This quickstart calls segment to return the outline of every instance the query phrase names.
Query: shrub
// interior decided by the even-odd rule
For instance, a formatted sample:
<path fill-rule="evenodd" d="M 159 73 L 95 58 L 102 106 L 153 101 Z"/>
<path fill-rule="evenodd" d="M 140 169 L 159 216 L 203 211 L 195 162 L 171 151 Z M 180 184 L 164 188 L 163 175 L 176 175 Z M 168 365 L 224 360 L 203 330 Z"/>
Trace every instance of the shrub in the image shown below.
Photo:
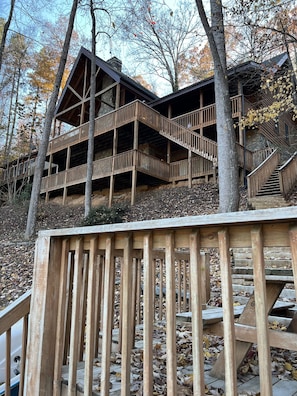
<path fill-rule="evenodd" d="M 99 207 L 93 208 L 90 211 L 89 215 L 83 220 L 83 225 L 87 226 L 96 225 L 108 224 L 119 223 L 123 222 L 123 217 L 127 209 L 127 205 L 119 204 L 111 206 L 110 208 L 104 205 L 100 205 Z"/>

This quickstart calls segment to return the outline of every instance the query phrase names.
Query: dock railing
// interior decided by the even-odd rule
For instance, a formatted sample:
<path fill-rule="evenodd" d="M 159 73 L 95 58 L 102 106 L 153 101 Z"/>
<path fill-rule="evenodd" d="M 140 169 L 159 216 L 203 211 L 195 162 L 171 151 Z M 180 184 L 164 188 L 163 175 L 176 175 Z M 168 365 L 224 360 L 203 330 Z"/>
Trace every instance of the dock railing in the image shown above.
<path fill-rule="evenodd" d="M 98 386 L 102 395 L 112 395 L 114 383 L 111 372 L 111 353 L 114 342 L 114 331 L 118 330 L 118 351 L 117 360 L 120 365 L 116 383 L 120 388 L 117 394 L 128 396 L 133 380 L 131 373 L 132 362 L 131 355 L 138 323 L 142 324 L 143 334 L 142 383 L 144 395 L 152 395 L 154 384 L 154 359 L 158 349 L 153 347 L 157 320 L 165 320 L 166 346 L 166 395 L 177 395 L 178 373 L 176 330 L 178 260 L 185 260 L 188 264 L 179 268 L 183 280 L 188 279 L 189 283 L 182 293 L 190 298 L 181 309 L 192 311 L 192 348 L 193 394 L 197 396 L 205 393 L 204 372 L 204 345 L 202 316 L 205 300 L 206 279 L 202 252 L 217 248 L 220 262 L 225 362 L 225 395 L 237 395 L 236 341 L 239 333 L 243 342 L 245 329 L 237 329 L 234 319 L 230 251 L 234 247 L 252 247 L 255 279 L 255 307 L 256 325 L 252 329 L 258 343 L 259 369 L 261 395 L 272 396 L 270 342 L 266 307 L 266 288 L 263 249 L 271 246 L 291 247 L 293 271 L 296 291 L 297 285 L 297 207 L 285 208 L 190 217 L 45 231 L 40 232 L 37 240 L 26 364 L 25 395 L 62 395 L 62 387 L 67 387 L 67 395 L 92 395 L 94 359 L 99 361 L 100 370 Z M 78 394 L 77 369 L 83 365 L 84 379 Z M 164 315 L 160 313 L 158 306 L 165 307 Z M 164 300 L 160 303 L 157 296 L 164 294 Z M 67 379 L 63 377 L 66 369 Z"/>

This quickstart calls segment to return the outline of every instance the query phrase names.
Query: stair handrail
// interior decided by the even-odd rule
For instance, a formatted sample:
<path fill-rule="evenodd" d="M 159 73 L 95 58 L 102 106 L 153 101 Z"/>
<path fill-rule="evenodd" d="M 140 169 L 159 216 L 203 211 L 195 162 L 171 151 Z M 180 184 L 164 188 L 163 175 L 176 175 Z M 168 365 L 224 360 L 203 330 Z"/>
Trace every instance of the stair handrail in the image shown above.
<path fill-rule="evenodd" d="M 141 121 L 150 125 L 151 125 L 151 120 L 141 119 L 141 109 L 145 109 L 146 113 L 154 114 L 159 120 L 159 133 L 173 141 L 177 142 L 187 148 L 207 159 L 211 161 L 215 164 L 217 164 L 217 143 L 214 141 L 198 134 L 187 128 L 179 124 L 175 121 L 163 115 L 143 102 L 139 102 L 139 116 Z"/>
<path fill-rule="evenodd" d="M 253 198 L 259 192 L 261 188 L 266 182 L 279 164 L 280 156 L 278 149 L 276 149 L 256 168 L 247 176 L 248 198 Z"/>
<path fill-rule="evenodd" d="M 13 326 L 22 320 L 22 353 L 19 368 L 20 373 L 19 390 L 18 395 L 22 396 L 24 387 L 24 379 L 26 356 L 26 350 L 28 334 L 28 320 L 30 311 L 31 295 L 31 290 L 29 290 L 10 304 L 0 312 L 0 336 L 6 332 L 6 342 L 5 355 L 6 369 L 5 382 L 3 385 L 6 395 L 10 394 L 11 374 L 11 352 L 12 330 Z"/>
<path fill-rule="evenodd" d="M 297 151 L 295 151 L 293 155 L 280 167 L 279 172 L 279 180 L 281 192 L 284 197 L 288 196 L 296 184 L 297 180 Z"/>

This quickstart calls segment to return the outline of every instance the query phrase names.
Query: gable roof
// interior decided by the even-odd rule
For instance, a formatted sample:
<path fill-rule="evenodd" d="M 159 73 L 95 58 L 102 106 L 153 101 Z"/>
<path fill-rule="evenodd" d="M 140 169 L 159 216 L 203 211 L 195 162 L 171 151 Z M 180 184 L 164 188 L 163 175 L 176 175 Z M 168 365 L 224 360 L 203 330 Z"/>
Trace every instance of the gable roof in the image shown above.
<path fill-rule="evenodd" d="M 231 80 L 237 77 L 251 75 L 253 80 L 256 74 L 260 74 L 264 69 L 271 68 L 275 72 L 278 68 L 283 66 L 288 59 L 287 53 L 283 53 L 262 63 L 258 63 L 254 61 L 247 61 L 238 65 L 228 69 L 227 72 L 229 80 Z M 178 99 L 180 97 L 193 93 L 198 90 L 209 85 L 214 84 L 214 76 L 199 81 L 191 85 L 177 91 L 169 94 L 163 97 L 157 98 L 150 103 L 151 107 L 156 107 L 172 100 Z"/>
<path fill-rule="evenodd" d="M 90 78 L 84 79 L 84 73 L 86 65 L 85 61 L 87 58 L 87 75 L 90 76 L 90 70 L 92 53 L 82 46 L 77 57 L 68 78 L 62 93 L 57 104 L 55 114 L 58 115 L 58 119 L 72 124 L 73 125 L 77 125 L 73 116 L 72 123 L 71 118 L 58 114 L 65 112 L 69 107 L 73 106 L 81 100 L 77 95 L 83 95 L 84 84 L 87 84 L 87 88 L 89 86 Z M 113 68 L 111 64 L 96 56 L 96 66 L 99 68 L 115 82 L 119 83 L 142 100 L 151 101 L 157 98 L 156 95 L 125 74 Z"/>

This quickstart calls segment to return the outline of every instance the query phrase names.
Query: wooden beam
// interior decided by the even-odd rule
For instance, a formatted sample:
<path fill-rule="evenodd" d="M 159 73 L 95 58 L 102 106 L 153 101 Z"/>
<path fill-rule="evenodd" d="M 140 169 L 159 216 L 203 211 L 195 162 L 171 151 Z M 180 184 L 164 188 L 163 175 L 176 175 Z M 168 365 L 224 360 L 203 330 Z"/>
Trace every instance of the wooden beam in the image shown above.
<path fill-rule="evenodd" d="M 297 334 L 278 330 L 269 329 L 268 331 L 269 341 L 270 347 L 285 349 L 295 351 L 297 351 Z M 237 341 L 243 342 L 247 342 L 253 344 L 257 344 L 257 326 L 244 325 L 239 323 L 235 323 L 235 336 Z M 219 336 L 223 336 L 223 323 L 219 322 L 210 326 L 205 332 L 210 334 Z"/>

